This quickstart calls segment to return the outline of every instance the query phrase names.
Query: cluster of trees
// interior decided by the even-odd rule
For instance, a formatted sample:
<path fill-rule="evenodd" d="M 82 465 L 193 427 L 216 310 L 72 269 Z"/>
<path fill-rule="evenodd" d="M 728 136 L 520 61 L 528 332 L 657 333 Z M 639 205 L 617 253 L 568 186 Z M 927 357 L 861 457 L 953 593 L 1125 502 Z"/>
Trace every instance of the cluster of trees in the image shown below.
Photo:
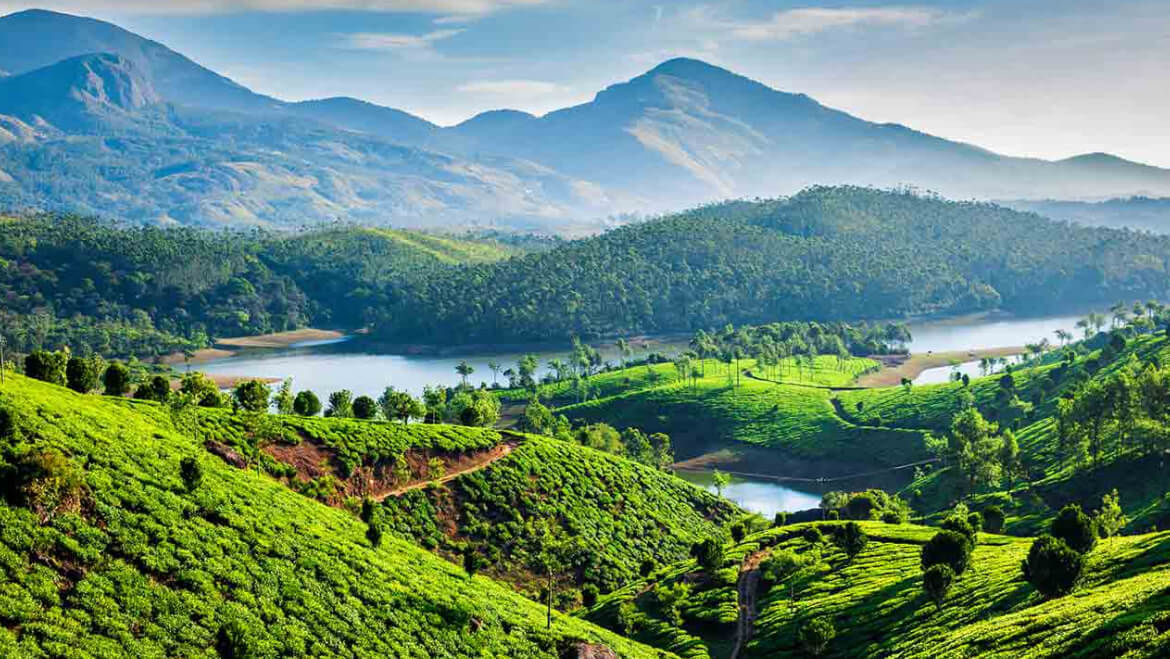
<path fill-rule="evenodd" d="M 1001 430 L 999 424 L 986 420 L 978 408 L 971 404 L 964 407 L 953 419 L 949 433 L 943 439 L 927 436 L 926 441 L 928 450 L 941 458 L 946 465 L 955 467 L 963 479 L 966 489 L 972 492 L 983 488 L 1004 485 L 1011 490 L 1019 478 L 1025 475 L 1026 469 L 1015 433 L 1010 429 Z"/>
<path fill-rule="evenodd" d="M 1082 465 L 1092 460 L 1092 465 L 1098 465 L 1105 454 L 1151 455 L 1170 449 L 1170 368 L 1161 366 L 1155 361 L 1143 363 L 1132 354 L 1108 376 L 1093 378 L 1067 391 L 1057 400 L 1056 417 L 1058 444 L 1061 460 L 1067 464 Z"/>
<path fill-rule="evenodd" d="M 564 415 L 554 415 L 551 410 L 538 401 L 533 401 L 527 405 L 518 425 L 522 430 L 580 444 L 594 449 L 621 456 L 658 469 L 668 469 L 675 461 L 670 436 L 664 433 L 652 433 L 648 435 L 639 429 L 631 427 L 619 432 L 616 428 L 601 422 L 574 427 Z"/>
<path fill-rule="evenodd" d="M 1170 239 L 1125 231 L 1073 226 L 987 204 L 948 201 L 905 193 L 846 187 L 813 188 L 787 199 L 718 204 L 619 229 L 543 252 L 499 262 L 445 270 L 411 281 L 380 311 L 375 333 L 393 340 L 464 341 L 529 341 L 687 331 L 730 324 L 759 324 L 778 318 L 803 319 L 885 318 L 920 313 L 949 313 L 996 308 L 1038 311 L 1108 303 L 1122 294 L 1164 299 L 1170 291 L 1161 265 L 1170 250 Z"/>
<path fill-rule="evenodd" d="M 1121 509 L 1117 492 L 1115 490 L 1103 497 L 1102 506 L 1095 516 L 1086 515 L 1076 503 L 1065 506 L 1051 522 L 1049 532 L 1036 539 L 1022 565 L 1023 575 L 1039 592 L 1048 597 L 1066 594 L 1074 590 L 1082 575 L 1087 555 L 1095 546 L 1099 537 L 1111 537 L 1119 531 L 1127 521 Z"/>
<path fill-rule="evenodd" d="M 900 524 L 906 522 L 913 513 L 909 504 L 897 495 L 891 495 L 880 489 L 870 489 L 860 492 L 830 491 L 823 495 L 820 507 L 828 518 L 856 520 L 879 520 L 891 524 Z"/>
<path fill-rule="evenodd" d="M 216 337 L 262 334 L 299 328 L 313 323 L 357 328 L 372 320 L 371 311 L 389 303 L 402 281 L 452 267 L 454 262 L 494 260 L 518 251 L 491 240 L 475 241 L 339 225 L 293 234 L 215 231 L 176 227 L 129 227 L 85 217 L 52 214 L 23 217 L 0 222 L 0 332 L 12 350 L 22 353 L 70 346 L 75 352 L 147 358 L 204 347 Z"/>

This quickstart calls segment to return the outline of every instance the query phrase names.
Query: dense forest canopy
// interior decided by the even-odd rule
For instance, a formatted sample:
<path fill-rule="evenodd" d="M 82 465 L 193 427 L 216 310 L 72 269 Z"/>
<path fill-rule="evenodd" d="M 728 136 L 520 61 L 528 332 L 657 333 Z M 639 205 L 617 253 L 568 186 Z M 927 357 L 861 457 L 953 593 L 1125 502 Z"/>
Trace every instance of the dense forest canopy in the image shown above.
<path fill-rule="evenodd" d="M 789 198 L 765 201 L 738 201 L 709 206 L 568 243 L 556 249 L 499 262 L 438 270 L 406 283 L 380 311 L 375 333 L 387 339 L 468 342 L 583 337 L 692 330 L 735 324 L 759 324 L 781 319 L 881 319 L 915 314 L 956 313 L 996 308 L 1033 312 L 1112 302 L 1115 298 L 1163 298 L 1170 287 L 1165 268 L 1170 246 L 1165 238 L 1127 231 L 1078 227 L 984 203 L 958 202 L 904 192 L 848 187 L 816 187 Z"/>
<path fill-rule="evenodd" d="M 366 313 L 385 304 L 387 295 L 399 282 L 459 263 L 497 259 L 521 250 L 492 240 L 463 240 L 417 233 L 338 225 L 295 234 L 216 232 L 187 228 L 125 227 L 78 216 L 41 215 L 0 221 L 0 317 L 9 346 L 18 351 L 64 346 L 111 355 L 151 355 L 205 346 L 211 338 L 290 330 L 314 323 L 354 328 L 368 321 Z"/>

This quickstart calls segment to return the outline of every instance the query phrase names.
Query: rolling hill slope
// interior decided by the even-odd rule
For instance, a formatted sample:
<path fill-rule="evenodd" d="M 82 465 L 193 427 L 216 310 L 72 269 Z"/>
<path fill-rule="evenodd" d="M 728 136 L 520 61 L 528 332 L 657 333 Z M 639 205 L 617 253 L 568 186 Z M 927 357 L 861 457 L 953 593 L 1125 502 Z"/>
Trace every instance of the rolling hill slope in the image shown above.
<path fill-rule="evenodd" d="M 94 655 L 119 656 L 468 656 L 562 657 L 583 641 L 604 643 L 625 657 L 655 657 L 658 653 L 587 624 L 557 615 L 547 631 L 543 608 L 482 577 L 473 577 L 407 542 L 389 537 L 374 549 L 364 537 L 365 527 L 353 514 L 323 505 L 265 477 L 231 467 L 205 451 L 199 439 L 175 430 L 165 408 L 82 395 L 10 374 L 0 390 L 4 479 L 0 562 L 0 655 L 46 657 L 84 650 Z M 190 456 L 202 469 L 201 481 L 191 490 L 180 477 L 180 461 Z"/>

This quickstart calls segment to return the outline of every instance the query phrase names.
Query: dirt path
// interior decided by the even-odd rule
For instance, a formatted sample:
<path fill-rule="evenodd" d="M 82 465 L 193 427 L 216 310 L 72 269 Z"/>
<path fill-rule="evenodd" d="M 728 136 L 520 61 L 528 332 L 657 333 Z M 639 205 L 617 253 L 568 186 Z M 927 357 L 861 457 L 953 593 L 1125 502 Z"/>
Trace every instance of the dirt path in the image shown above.
<path fill-rule="evenodd" d="M 480 470 L 509 455 L 523 442 L 518 439 L 508 439 L 490 449 L 477 454 L 472 458 L 461 463 L 457 468 L 447 471 L 444 476 L 436 480 L 419 480 L 394 489 L 374 494 L 372 498 L 376 501 L 382 501 L 391 496 L 399 496 L 407 492 L 426 487 L 432 483 L 444 483 L 469 473 Z"/>
<path fill-rule="evenodd" d="M 760 550 L 746 557 L 741 567 L 737 587 L 737 593 L 739 614 L 735 636 L 735 644 L 729 659 L 738 659 L 752 635 L 757 614 L 757 594 L 760 575 L 758 566 L 769 550 Z"/>

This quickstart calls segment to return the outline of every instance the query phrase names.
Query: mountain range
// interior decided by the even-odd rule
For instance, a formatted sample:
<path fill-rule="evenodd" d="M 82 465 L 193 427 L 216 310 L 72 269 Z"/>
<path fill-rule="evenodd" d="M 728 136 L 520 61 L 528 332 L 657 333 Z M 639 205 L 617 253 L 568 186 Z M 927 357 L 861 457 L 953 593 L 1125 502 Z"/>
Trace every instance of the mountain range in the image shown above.
<path fill-rule="evenodd" d="M 876 124 L 825 106 L 802 94 L 785 93 L 695 59 L 672 59 L 631 80 L 608 87 L 588 103 L 538 116 L 511 110 L 486 112 L 453 127 L 440 127 L 403 111 L 345 97 L 292 103 L 254 92 L 159 44 L 103 21 L 32 9 L 0 18 L 0 105 L 0 206 L 16 209 L 74 210 L 142 222 L 177 222 L 187 224 L 293 226 L 342 219 L 377 224 L 450 227 L 480 225 L 572 232 L 619 213 L 654 213 L 726 198 L 786 195 L 810 185 L 847 183 L 880 187 L 910 186 L 957 198 L 1094 200 L 1137 195 L 1170 196 L 1170 171 L 1103 154 L 1089 154 L 1058 161 L 1009 157 L 893 124 Z"/>

